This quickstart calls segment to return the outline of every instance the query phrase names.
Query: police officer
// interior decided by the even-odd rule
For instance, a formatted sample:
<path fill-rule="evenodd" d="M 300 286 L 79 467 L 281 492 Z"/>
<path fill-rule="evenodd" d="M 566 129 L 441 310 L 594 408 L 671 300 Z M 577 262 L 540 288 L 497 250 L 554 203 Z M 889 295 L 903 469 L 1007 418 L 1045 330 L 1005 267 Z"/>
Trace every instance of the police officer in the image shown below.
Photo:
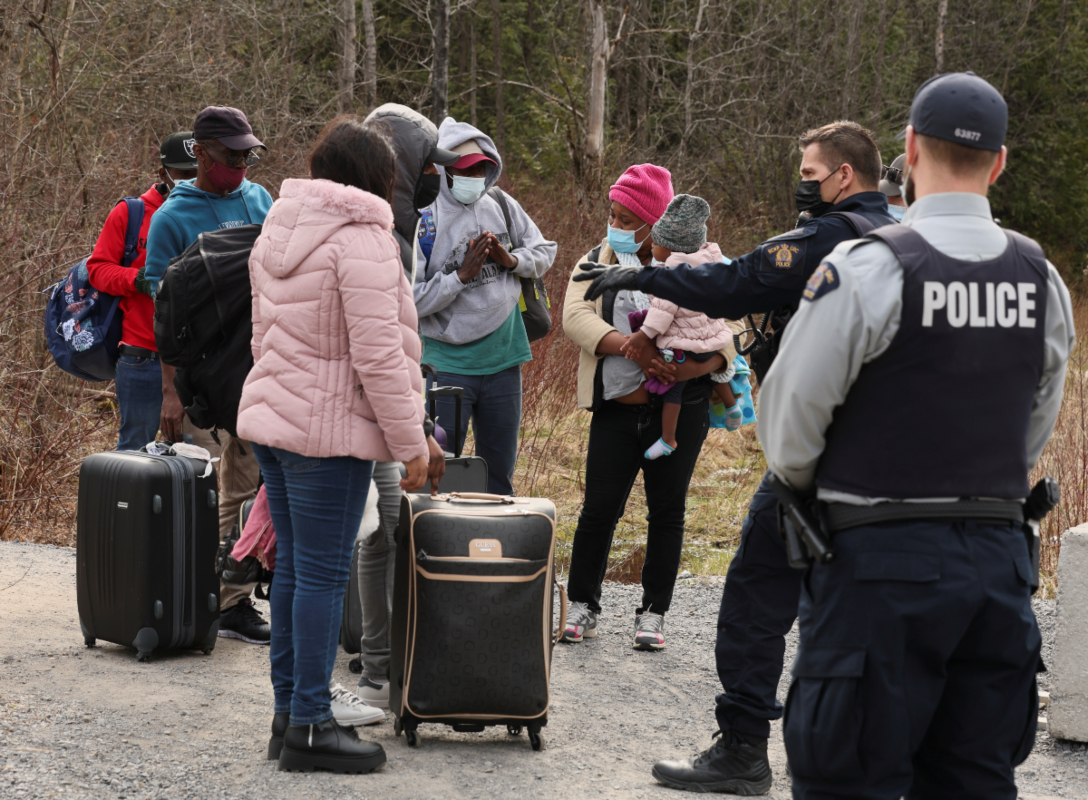
<path fill-rule="evenodd" d="M 837 244 L 860 236 L 877 226 L 892 224 L 885 195 L 878 190 L 882 167 L 879 151 L 870 131 L 855 123 L 841 120 L 807 132 L 798 140 L 802 158 L 795 204 L 807 221 L 799 227 L 766 242 L 728 265 L 643 269 L 620 267 L 593 269 L 574 278 L 593 281 L 586 299 L 594 299 L 608 289 L 638 289 L 719 318 L 741 319 L 747 315 L 775 312 L 777 329 L 799 303 L 808 277 Z M 717 696 L 715 714 L 721 734 L 707 751 L 689 759 L 655 763 L 653 773 L 658 780 L 674 788 L 753 794 L 767 792 L 773 780 L 766 752 L 771 721 L 783 716 L 776 694 L 782 671 L 786 636 L 796 618 L 802 573 L 789 567 L 778 531 L 775 497 L 763 482 L 752 500 L 742 528 L 740 545 L 730 566 L 720 608 L 715 652 L 718 672 L 724 691 Z M 750 356 L 759 378 L 763 377 L 776 345 L 774 338 L 761 352 Z"/>
<path fill-rule="evenodd" d="M 771 472 L 798 492 L 816 490 L 835 559 L 811 566 L 804 582 L 799 610 L 801 641 L 787 703 L 784 734 L 797 798 L 1016 798 L 1013 768 L 1027 757 L 1035 737 L 1040 635 L 1030 604 L 1031 565 L 1022 521 L 1029 476 L 1056 422 L 1074 330 L 1069 293 L 1037 243 L 994 224 L 986 192 L 1005 167 L 1006 103 L 990 84 L 970 72 L 934 77 L 917 90 L 906 134 L 905 224 L 876 230 L 864 241 L 839 245 L 813 275 L 762 390 L 759 431 Z"/>

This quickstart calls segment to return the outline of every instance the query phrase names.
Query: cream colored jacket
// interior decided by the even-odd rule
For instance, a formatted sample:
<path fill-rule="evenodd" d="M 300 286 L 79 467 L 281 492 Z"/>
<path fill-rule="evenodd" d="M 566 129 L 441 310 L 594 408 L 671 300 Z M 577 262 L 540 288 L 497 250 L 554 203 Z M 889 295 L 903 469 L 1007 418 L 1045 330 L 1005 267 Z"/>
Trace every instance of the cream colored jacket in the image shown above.
<path fill-rule="evenodd" d="M 564 300 L 563 321 L 564 333 L 581 348 L 578 375 L 578 407 L 586 409 L 592 408 L 594 381 L 598 361 L 603 357 L 597 354 L 597 347 L 605 336 L 616 329 L 602 318 L 603 302 L 600 298 L 593 302 L 585 301 L 584 296 L 590 284 L 586 282 L 574 282 L 573 277 L 581 271 L 576 265 L 568 284 Z M 601 245 L 598 262 L 604 264 L 618 263 L 615 254 L 606 242 Z M 731 365 L 737 354 L 730 342 L 719 351 L 726 359 L 726 365 Z M 738 333 L 743 327 L 739 322 L 729 321 L 730 328 Z M 588 261 L 588 253 L 579 260 L 579 265 Z"/>

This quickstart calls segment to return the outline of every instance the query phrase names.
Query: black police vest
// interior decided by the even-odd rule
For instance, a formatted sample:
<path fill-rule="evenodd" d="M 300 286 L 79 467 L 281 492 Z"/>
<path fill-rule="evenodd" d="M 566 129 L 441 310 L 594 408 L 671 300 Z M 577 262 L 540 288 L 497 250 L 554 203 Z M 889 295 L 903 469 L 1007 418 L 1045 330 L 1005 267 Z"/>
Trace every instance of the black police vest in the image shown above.
<path fill-rule="evenodd" d="M 1028 494 L 1027 438 L 1029 419 L 1043 367 L 1048 266 L 1038 243 L 1007 230 L 1009 245 L 1001 256 L 989 261 L 967 262 L 944 255 L 908 226 L 889 226 L 872 232 L 868 238 L 884 241 L 897 255 L 904 272 L 901 325 L 885 353 L 863 366 L 844 403 L 835 412 L 816 474 L 816 486 L 865 496 L 897 498 L 952 497 L 1024 498 Z"/>

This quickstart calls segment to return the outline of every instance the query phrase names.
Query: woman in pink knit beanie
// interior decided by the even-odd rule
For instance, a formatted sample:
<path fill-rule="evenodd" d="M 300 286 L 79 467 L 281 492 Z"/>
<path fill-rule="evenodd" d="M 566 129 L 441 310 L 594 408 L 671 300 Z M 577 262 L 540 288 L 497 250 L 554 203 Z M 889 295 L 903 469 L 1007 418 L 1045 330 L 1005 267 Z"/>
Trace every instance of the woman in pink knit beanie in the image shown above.
<path fill-rule="evenodd" d="M 611 203 L 608 227 L 608 244 L 621 264 L 632 266 L 647 264 L 650 259 L 650 227 L 657 222 L 665 211 L 674 194 L 670 173 L 667 169 L 651 164 L 640 164 L 629 167 L 610 189 L 609 196 Z"/>
<path fill-rule="evenodd" d="M 733 360 L 715 352 L 705 363 L 689 359 L 683 365 L 663 364 L 651 347 L 638 360 L 625 358 L 620 351 L 631 333 L 629 313 L 650 307 L 647 295 L 633 291 L 610 293 L 596 302 L 584 300 L 587 284 L 571 280 L 568 285 L 563 314 L 564 332 L 581 348 L 578 387 L 579 406 L 593 411 L 585 469 L 585 495 L 573 542 L 568 582 L 571 607 L 561 640 L 572 644 L 596 636 L 604 577 L 616 524 L 624 513 L 632 485 L 641 470 L 648 510 L 642 600 L 635 610 L 633 648 L 657 651 L 665 646 L 664 615 L 669 608 L 681 558 L 687 488 L 709 427 L 710 372 L 723 369 Z M 674 194 L 669 171 L 653 164 L 639 164 L 628 168 L 609 190 L 610 204 L 606 240 L 583 257 L 581 262 L 643 266 L 651 262 L 651 227 L 661 218 Z M 652 400 L 643 383 L 651 373 L 666 381 L 687 380 L 677 426 L 678 449 L 669 459 L 645 460 L 644 453 L 662 435 L 660 401 Z"/>

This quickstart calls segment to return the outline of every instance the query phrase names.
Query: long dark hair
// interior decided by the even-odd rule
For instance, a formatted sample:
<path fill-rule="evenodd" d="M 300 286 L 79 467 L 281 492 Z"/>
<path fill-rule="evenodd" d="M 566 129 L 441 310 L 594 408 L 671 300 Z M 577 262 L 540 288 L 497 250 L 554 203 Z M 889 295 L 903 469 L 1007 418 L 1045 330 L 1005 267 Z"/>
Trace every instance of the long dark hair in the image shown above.
<path fill-rule="evenodd" d="M 378 196 L 391 203 L 395 173 L 395 153 L 390 139 L 383 126 L 367 123 L 360 116 L 345 114 L 335 117 L 322 131 L 309 156 L 310 171 L 313 178 L 324 179 L 355 187 Z"/>

